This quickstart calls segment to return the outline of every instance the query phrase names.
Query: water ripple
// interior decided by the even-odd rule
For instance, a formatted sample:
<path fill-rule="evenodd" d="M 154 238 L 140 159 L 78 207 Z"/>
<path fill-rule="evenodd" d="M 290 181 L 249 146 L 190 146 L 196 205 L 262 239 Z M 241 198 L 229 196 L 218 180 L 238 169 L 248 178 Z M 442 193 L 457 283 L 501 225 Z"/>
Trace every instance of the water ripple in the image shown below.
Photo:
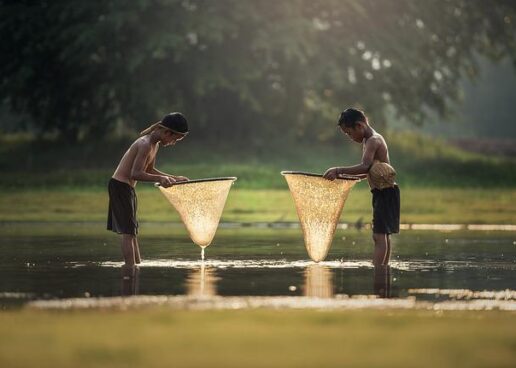
<path fill-rule="evenodd" d="M 222 269 L 269 268 L 273 269 L 284 268 L 306 268 L 315 265 L 332 269 L 346 269 L 373 268 L 372 262 L 364 260 L 331 260 L 318 263 L 308 260 L 266 259 L 217 259 L 213 258 L 204 261 L 200 260 L 184 259 L 154 259 L 144 260 L 138 267 L 151 268 L 161 268 L 194 269 L 202 267 L 208 267 Z M 416 260 L 406 261 L 395 260 L 390 263 L 390 268 L 405 271 L 430 271 L 439 270 L 450 271 L 473 268 L 478 269 L 495 269 L 516 270 L 516 264 L 507 262 L 451 261 Z M 123 262 L 107 261 L 105 262 L 67 262 L 66 267 L 73 268 L 91 266 L 96 266 L 112 268 L 122 267 Z"/>

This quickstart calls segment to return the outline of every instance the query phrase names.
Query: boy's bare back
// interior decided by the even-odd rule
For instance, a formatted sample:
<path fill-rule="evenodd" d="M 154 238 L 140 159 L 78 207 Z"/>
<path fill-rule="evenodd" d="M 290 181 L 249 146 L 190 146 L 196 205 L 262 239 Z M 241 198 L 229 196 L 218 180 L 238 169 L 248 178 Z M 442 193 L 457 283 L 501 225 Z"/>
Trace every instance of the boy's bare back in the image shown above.
<path fill-rule="evenodd" d="M 388 163 L 390 164 L 388 149 L 386 142 L 382 135 L 374 131 L 373 135 L 367 139 L 364 143 L 363 148 L 364 152 L 366 149 L 366 145 L 371 144 L 369 145 L 373 146 L 374 152 L 373 161 L 378 161 Z"/>
<path fill-rule="evenodd" d="M 128 149 L 123 156 L 112 177 L 117 180 L 128 184 L 134 187 L 138 181 L 132 179 L 132 173 L 136 170 L 142 170 L 146 171 L 147 168 L 153 166 L 158 148 L 159 147 L 158 143 L 152 144 L 149 135 L 147 135 L 137 139 Z"/>

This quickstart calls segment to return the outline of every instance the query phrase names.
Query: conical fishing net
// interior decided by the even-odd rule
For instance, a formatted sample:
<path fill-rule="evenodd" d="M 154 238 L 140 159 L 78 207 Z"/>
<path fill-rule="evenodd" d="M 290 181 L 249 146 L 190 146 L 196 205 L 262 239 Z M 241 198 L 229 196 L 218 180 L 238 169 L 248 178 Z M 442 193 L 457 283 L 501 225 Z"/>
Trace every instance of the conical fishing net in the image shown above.
<path fill-rule="evenodd" d="M 233 177 L 221 178 L 194 180 L 176 184 L 168 188 L 158 187 L 162 193 L 178 212 L 193 242 L 198 245 L 203 249 L 211 244 L 217 229 L 228 194 L 232 184 L 237 179 Z"/>
<path fill-rule="evenodd" d="M 306 249 L 311 259 L 316 262 L 324 260 L 331 246 L 333 236 L 345 202 L 351 189 L 358 180 L 358 177 L 352 177 L 340 178 L 333 181 L 324 179 L 321 175 L 307 173 L 282 171 L 294 200 L 297 212 L 301 225 L 303 231 Z"/>

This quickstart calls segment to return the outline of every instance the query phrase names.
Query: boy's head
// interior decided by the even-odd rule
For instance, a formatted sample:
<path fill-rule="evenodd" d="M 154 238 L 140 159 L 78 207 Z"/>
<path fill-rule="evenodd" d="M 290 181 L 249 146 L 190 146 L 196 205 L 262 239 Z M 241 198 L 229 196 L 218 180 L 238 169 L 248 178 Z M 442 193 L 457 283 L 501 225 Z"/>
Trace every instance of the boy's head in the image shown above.
<path fill-rule="evenodd" d="M 177 112 L 173 112 L 166 115 L 161 119 L 160 125 L 176 133 L 187 135 L 188 131 L 188 124 L 186 119 L 181 113 Z"/>
<path fill-rule="evenodd" d="M 166 146 L 175 144 L 178 141 L 182 140 L 188 133 L 188 124 L 186 118 L 182 114 L 178 112 L 174 112 L 166 115 L 159 121 L 153 124 L 149 127 L 140 133 L 141 136 L 149 134 L 154 132 L 159 131 L 161 143 Z"/>
<path fill-rule="evenodd" d="M 359 143 L 363 142 L 365 131 L 368 125 L 368 121 L 363 111 L 353 108 L 349 108 L 344 111 L 341 114 L 338 121 L 338 125 L 343 133 L 350 137 L 354 141 Z"/>

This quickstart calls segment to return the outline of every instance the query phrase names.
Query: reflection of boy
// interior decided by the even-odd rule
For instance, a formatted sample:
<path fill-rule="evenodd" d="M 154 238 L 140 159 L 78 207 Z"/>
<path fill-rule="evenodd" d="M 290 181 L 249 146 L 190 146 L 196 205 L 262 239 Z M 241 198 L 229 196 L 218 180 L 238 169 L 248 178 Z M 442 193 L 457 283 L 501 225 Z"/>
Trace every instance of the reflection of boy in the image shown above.
<path fill-rule="evenodd" d="M 137 240 L 138 224 L 136 216 L 137 208 L 137 200 L 135 188 L 137 181 L 157 182 L 164 187 L 170 186 L 176 182 L 189 180 L 181 176 L 175 176 L 163 173 L 155 168 L 156 154 L 161 145 L 166 146 L 173 145 L 184 138 L 188 132 L 187 120 L 181 113 L 172 113 L 167 115 L 160 121 L 152 125 L 140 133 L 141 137 L 136 140 L 124 154 L 108 185 L 109 195 L 109 205 L 107 225 L 107 229 L 122 235 L 121 248 L 126 267 L 133 268 L 135 264 L 140 263 L 140 254 Z M 128 270 L 128 276 L 132 272 Z"/>
<path fill-rule="evenodd" d="M 374 267 L 374 276 L 373 287 L 375 295 L 381 298 L 391 298 L 391 281 L 390 266 L 386 265 L 382 265 Z"/>
<path fill-rule="evenodd" d="M 357 165 L 346 167 L 337 167 L 328 169 L 323 176 L 327 179 L 332 180 L 343 174 L 360 176 L 368 179 L 373 197 L 373 238 L 375 246 L 373 257 L 373 262 L 375 266 L 388 264 L 391 250 L 390 234 L 399 232 L 400 196 L 399 188 L 394 181 L 395 172 L 390 163 L 387 145 L 383 137 L 370 126 L 367 118 L 362 111 L 350 108 L 341 113 L 338 123 L 341 131 L 354 141 L 363 145 L 363 151 L 362 162 Z"/>
<path fill-rule="evenodd" d="M 139 269 L 136 267 L 125 267 L 125 265 L 122 269 L 121 292 L 121 296 L 130 296 L 139 294 Z"/>

